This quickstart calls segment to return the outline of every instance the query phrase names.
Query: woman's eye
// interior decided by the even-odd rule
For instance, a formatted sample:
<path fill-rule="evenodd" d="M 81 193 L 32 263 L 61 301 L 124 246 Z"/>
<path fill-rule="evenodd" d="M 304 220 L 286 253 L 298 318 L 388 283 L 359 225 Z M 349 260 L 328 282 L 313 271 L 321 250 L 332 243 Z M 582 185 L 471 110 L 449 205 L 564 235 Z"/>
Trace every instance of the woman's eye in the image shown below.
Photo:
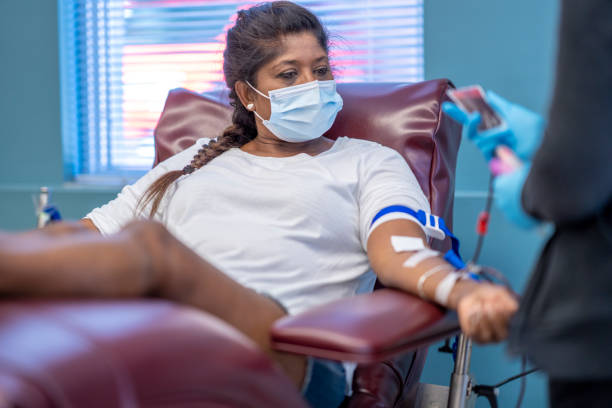
<path fill-rule="evenodd" d="M 320 67 L 322 68 L 317 68 L 315 71 L 316 75 L 321 76 L 326 76 L 329 71 L 329 67 Z"/>
<path fill-rule="evenodd" d="M 283 79 L 289 80 L 294 78 L 295 77 L 297 73 L 294 71 L 288 71 L 286 72 L 280 73 L 278 76 Z"/>

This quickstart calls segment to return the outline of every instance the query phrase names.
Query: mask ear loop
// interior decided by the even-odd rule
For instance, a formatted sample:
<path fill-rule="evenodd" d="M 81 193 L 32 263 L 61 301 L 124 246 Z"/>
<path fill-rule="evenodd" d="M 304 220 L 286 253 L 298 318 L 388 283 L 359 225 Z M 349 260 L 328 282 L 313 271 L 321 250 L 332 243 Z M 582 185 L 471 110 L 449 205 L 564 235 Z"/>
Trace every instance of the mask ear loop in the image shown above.
<path fill-rule="evenodd" d="M 249 103 L 246 108 L 248 110 L 253 112 L 255 116 L 257 116 L 262 122 L 266 122 L 265 121 L 254 109 L 254 105 L 253 103 Z M 268 99 L 270 99 L 270 97 L 264 94 L 260 91 L 250 84 L 250 82 L 245 80 L 246 84 L 249 86 L 256 92 L 262 96 Z"/>

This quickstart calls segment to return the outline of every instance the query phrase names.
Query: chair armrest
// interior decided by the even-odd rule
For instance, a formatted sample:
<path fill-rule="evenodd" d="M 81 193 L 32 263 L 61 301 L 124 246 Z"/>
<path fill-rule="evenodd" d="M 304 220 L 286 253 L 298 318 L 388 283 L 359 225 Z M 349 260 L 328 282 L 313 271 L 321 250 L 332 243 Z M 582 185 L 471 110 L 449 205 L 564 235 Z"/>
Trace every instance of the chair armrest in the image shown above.
<path fill-rule="evenodd" d="M 271 331 L 272 346 L 276 350 L 335 360 L 368 363 L 383 360 L 397 354 L 410 351 L 456 334 L 460 331 L 458 320 L 455 311 L 447 311 L 433 304 L 409 294 L 391 289 L 381 289 L 372 293 L 341 299 L 312 309 L 303 313 L 278 319 Z"/>

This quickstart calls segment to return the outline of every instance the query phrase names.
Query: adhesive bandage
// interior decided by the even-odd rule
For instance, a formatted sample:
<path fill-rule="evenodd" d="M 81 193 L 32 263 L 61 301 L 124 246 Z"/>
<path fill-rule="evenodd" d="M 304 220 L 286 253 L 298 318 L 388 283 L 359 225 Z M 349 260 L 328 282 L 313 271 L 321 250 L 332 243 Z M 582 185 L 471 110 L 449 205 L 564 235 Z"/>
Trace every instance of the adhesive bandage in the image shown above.
<path fill-rule="evenodd" d="M 437 251 L 426 248 L 419 251 L 414 254 L 403 263 L 403 266 L 411 268 L 416 267 L 418 264 L 427 259 L 440 255 L 441 254 Z"/>
<path fill-rule="evenodd" d="M 417 237 L 403 236 L 391 236 L 391 243 L 395 251 L 395 252 L 416 251 L 426 249 L 422 239 Z"/>
<path fill-rule="evenodd" d="M 417 285 L 417 290 L 420 297 L 425 300 L 429 300 L 429 298 L 425 295 L 423 287 L 427 279 L 437 273 L 443 271 L 451 271 L 452 266 L 448 264 L 440 264 L 430 269 L 421 275 L 418 280 Z"/>
<path fill-rule="evenodd" d="M 451 292 L 455 284 L 462 276 L 462 274 L 454 271 L 448 275 L 437 285 L 434 298 L 436 302 L 444 306 L 446 306 Z"/>

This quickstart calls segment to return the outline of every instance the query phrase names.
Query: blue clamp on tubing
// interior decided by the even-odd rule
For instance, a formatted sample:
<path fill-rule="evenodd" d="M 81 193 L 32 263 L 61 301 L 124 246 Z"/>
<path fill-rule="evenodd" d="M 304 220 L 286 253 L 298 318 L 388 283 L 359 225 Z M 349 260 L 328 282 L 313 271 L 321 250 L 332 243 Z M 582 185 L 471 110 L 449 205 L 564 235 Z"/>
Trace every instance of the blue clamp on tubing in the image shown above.
<path fill-rule="evenodd" d="M 49 222 L 54 222 L 61 221 L 62 219 L 61 215 L 58 209 L 53 205 L 46 205 L 42 210 L 42 212 L 46 213 L 49 217 Z"/>
<path fill-rule="evenodd" d="M 400 205 L 393 205 L 381 209 L 374 217 L 371 223 L 370 227 L 381 217 L 387 214 L 395 212 L 402 212 L 412 216 L 429 232 L 433 232 L 432 237 L 439 239 L 443 239 L 447 236 L 450 237 L 452 245 L 452 249 L 445 254 L 444 259 L 456 268 L 461 269 L 465 268 L 465 263 L 460 256 L 459 249 L 460 244 L 458 239 L 448 228 L 445 224 L 443 219 L 437 216 L 428 213 L 422 210 L 416 211 L 408 207 Z M 435 234 L 435 232 L 440 232 L 443 234 Z"/>
<path fill-rule="evenodd" d="M 455 336 L 451 347 L 452 351 L 452 354 L 453 362 L 456 362 L 457 352 L 458 348 L 459 336 Z"/>

